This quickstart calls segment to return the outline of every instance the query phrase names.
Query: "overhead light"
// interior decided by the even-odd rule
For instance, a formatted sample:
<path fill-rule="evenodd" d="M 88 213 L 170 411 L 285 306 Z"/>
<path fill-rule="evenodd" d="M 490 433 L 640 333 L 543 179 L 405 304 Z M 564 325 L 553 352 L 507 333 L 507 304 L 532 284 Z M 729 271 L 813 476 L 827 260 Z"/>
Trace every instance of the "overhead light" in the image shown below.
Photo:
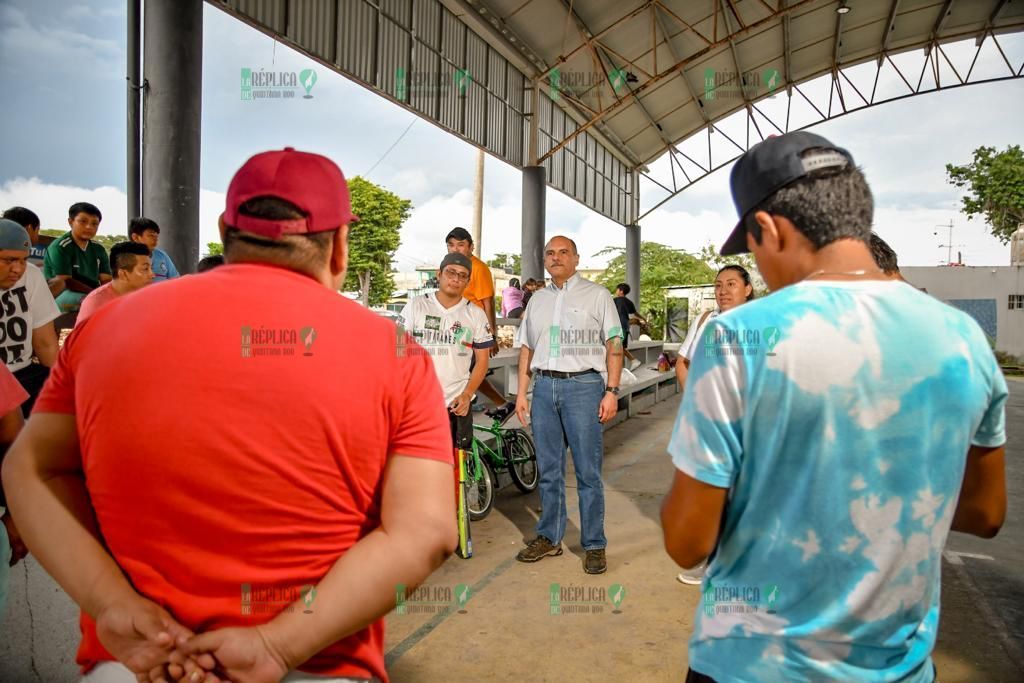
<path fill-rule="evenodd" d="M 850 12 L 851 8 L 844 3 L 839 6 L 836 10 L 839 15 L 844 15 Z"/>

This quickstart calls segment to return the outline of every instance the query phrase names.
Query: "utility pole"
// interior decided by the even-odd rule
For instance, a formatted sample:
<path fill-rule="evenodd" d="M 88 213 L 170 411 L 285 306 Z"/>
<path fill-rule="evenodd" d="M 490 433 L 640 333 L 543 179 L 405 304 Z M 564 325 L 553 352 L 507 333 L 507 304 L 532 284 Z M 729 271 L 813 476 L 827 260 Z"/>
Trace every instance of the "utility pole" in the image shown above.
<path fill-rule="evenodd" d="M 478 258 L 483 258 L 482 245 L 482 216 L 484 175 L 485 153 L 482 149 L 478 149 L 478 154 L 476 163 L 475 186 L 474 208 L 472 228 L 472 235 Z"/>

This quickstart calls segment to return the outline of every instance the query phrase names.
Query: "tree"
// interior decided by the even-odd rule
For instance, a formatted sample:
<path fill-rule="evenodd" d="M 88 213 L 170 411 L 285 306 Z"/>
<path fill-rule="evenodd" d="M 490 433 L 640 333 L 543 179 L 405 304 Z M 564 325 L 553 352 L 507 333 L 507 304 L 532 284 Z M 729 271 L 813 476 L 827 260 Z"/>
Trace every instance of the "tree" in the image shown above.
<path fill-rule="evenodd" d="M 223 244 L 219 242 L 210 242 L 206 244 L 207 248 L 207 252 L 206 256 L 210 256 L 223 255 Z"/>
<path fill-rule="evenodd" d="M 359 223 L 353 225 L 349 235 L 348 272 L 344 286 L 345 291 L 359 290 L 364 306 L 384 304 L 389 300 L 394 290 L 394 282 L 391 270 L 392 258 L 400 243 L 399 230 L 408 217 L 412 207 L 410 202 L 361 177 L 357 176 L 348 181 L 353 212 L 360 217 Z"/>
<path fill-rule="evenodd" d="M 689 254 L 655 242 L 641 242 L 640 303 L 637 311 L 650 321 L 652 334 L 659 337 L 663 333 L 665 318 L 665 299 L 662 287 L 701 284 L 712 282 L 716 273 L 707 263 Z M 609 263 L 604 273 L 598 278 L 598 282 L 614 293 L 614 288 L 620 283 L 626 281 L 626 257 L 624 248 L 608 247 L 595 255 L 617 254 Z"/>
<path fill-rule="evenodd" d="M 947 180 L 958 188 L 967 188 L 970 194 L 963 197 L 961 210 L 969 219 L 975 215 L 983 215 L 993 234 L 1003 243 L 1008 243 L 1020 223 L 1024 221 L 1024 153 L 1019 146 L 1015 145 L 997 153 L 995 148 L 982 146 L 975 150 L 972 163 L 962 166 L 946 165 Z"/>
<path fill-rule="evenodd" d="M 493 268 L 499 268 L 514 274 L 521 274 L 521 254 L 516 254 L 498 253 L 491 260 L 487 261 L 487 265 Z"/>
<path fill-rule="evenodd" d="M 738 265 L 744 268 L 749 274 L 756 297 L 766 296 L 769 291 L 757 268 L 756 261 L 750 253 L 730 256 L 721 256 L 714 245 L 710 243 L 701 248 L 699 258 L 716 271 L 728 265 Z"/>

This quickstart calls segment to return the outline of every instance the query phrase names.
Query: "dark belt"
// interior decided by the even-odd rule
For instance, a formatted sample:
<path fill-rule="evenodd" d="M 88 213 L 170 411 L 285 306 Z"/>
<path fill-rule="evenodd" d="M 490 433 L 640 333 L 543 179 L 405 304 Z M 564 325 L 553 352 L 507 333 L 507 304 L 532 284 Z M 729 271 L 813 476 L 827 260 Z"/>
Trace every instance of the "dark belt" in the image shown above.
<path fill-rule="evenodd" d="M 588 370 L 572 372 L 553 371 L 547 370 L 538 370 L 536 371 L 539 376 L 553 378 L 565 379 L 592 373 L 596 373 L 597 371 L 589 368 Z"/>

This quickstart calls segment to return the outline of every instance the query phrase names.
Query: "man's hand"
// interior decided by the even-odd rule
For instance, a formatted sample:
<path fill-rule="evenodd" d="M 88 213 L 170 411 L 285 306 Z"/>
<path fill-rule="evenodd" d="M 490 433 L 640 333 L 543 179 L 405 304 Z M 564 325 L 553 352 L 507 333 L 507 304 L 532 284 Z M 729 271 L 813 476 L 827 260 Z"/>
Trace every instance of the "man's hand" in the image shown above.
<path fill-rule="evenodd" d="M 618 397 L 610 392 L 606 391 L 599 405 L 599 422 L 603 424 L 614 418 L 617 413 L 618 405 Z"/>
<path fill-rule="evenodd" d="M 499 347 L 497 343 L 495 343 L 495 345 L 490 348 L 489 351 L 489 356 L 492 358 L 496 356 L 499 352 L 500 351 Z"/>
<path fill-rule="evenodd" d="M 156 669 L 170 663 L 175 644 L 182 638 L 189 638 L 194 634 L 179 623 L 165 610 L 155 603 L 140 596 L 111 603 L 96 615 L 96 631 L 101 643 L 118 660 L 134 673 L 148 675 Z"/>
<path fill-rule="evenodd" d="M 5 512 L 1 520 L 6 529 L 10 544 L 12 554 L 9 564 L 12 567 L 27 555 L 28 551 L 9 512 Z"/>
<path fill-rule="evenodd" d="M 467 415 L 470 409 L 472 396 L 463 393 L 456 398 L 449 407 L 449 410 L 456 415 L 461 417 Z"/>
<path fill-rule="evenodd" d="M 189 639 L 178 648 L 189 656 L 199 658 L 199 663 L 205 666 L 204 656 L 212 656 L 216 663 L 216 677 L 209 675 L 203 678 L 206 670 L 191 659 L 186 665 L 186 680 L 205 681 L 229 680 L 233 683 L 276 683 L 286 676 L 290 668 L 285 656 L 273 642 L 264 627 L 228 628 L 211 631 Z"/>
<path fill-rule="evenodd" d="M 529 423 L 528 417 L 529 419 L 530 406 L 525 394 L 519 394 L 516 399 L 515 410 L 517 416 L 520 422 L 525 428 Z"/>

